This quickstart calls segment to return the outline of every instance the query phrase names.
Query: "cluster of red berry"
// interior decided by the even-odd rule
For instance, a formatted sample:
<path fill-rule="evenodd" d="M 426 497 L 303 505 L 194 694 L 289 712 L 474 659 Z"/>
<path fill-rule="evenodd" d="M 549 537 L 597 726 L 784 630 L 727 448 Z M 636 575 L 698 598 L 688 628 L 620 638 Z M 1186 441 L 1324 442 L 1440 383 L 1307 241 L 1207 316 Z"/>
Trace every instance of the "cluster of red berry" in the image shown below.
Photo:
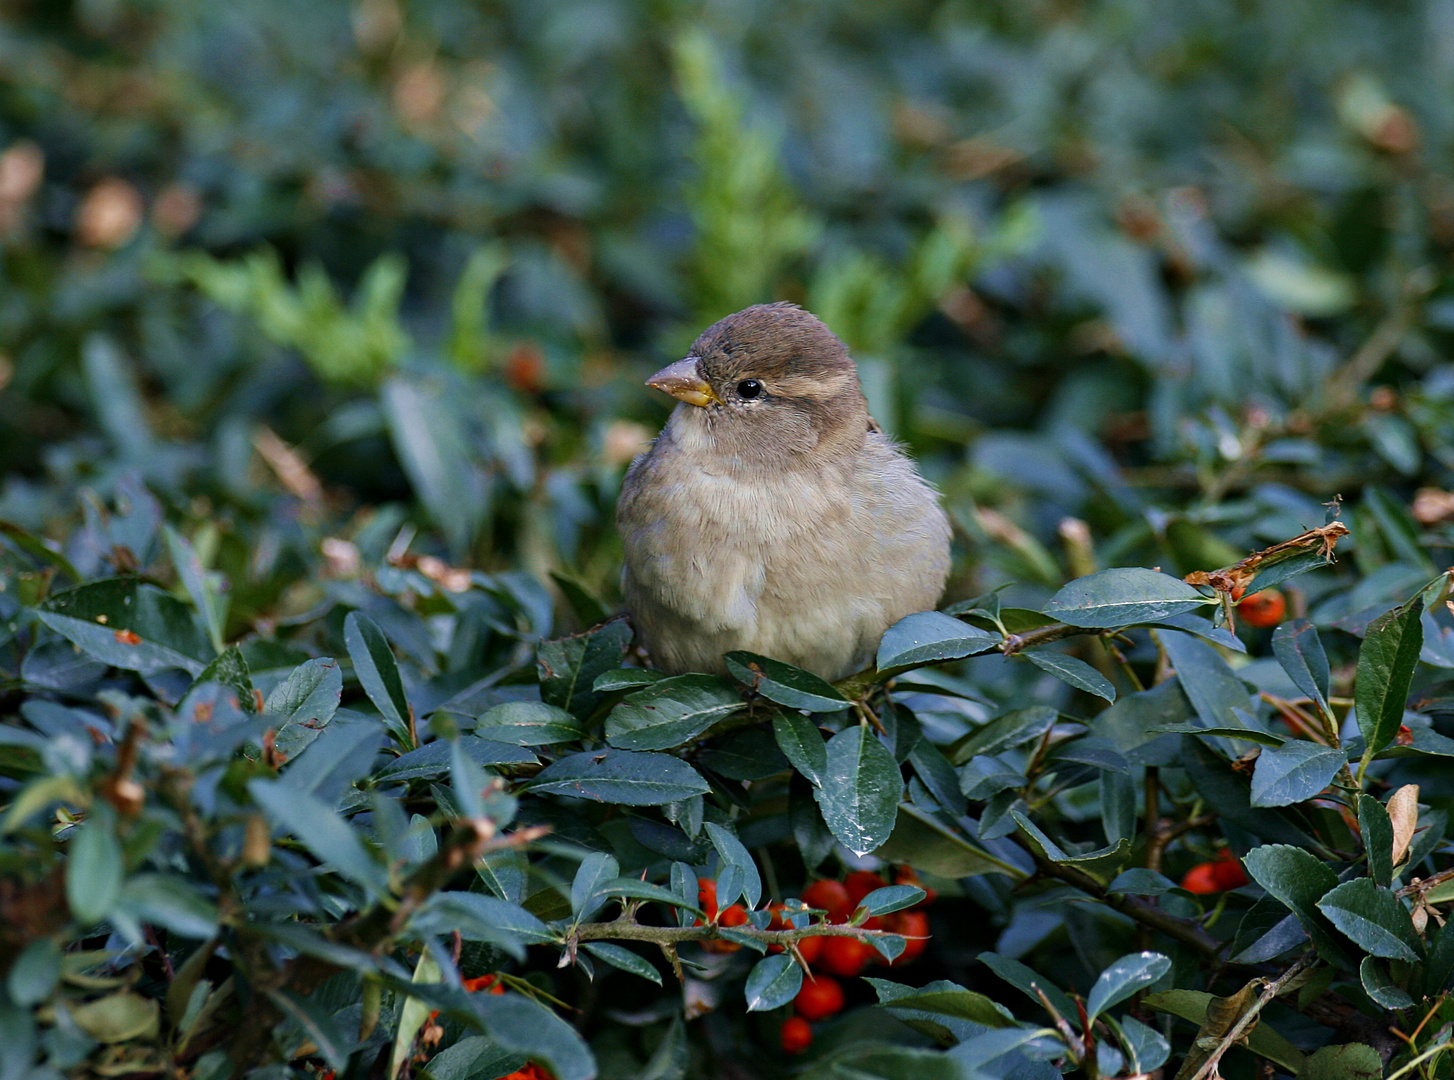
<path fill-rule="evenodd" d="M 824 1019 L 842 1010 L 846 1001 L 843 987 L 836 977 L 847 978 L 858 976 L 870 963 L 880 962 L 896 968 L 912 961 L 924 951 L 929 933 L 928 916 L 922 909 L 934 900 L 933 890 L 926 890 L 926 897 L 910 909 L 870 918 L 863 923 L 864 928 L 888 931 L 905 937 L 905 949 L 891 962 L 885 961 L 871 945 L 854 937 L 817 935 L 806 937 L 798 943 L 799 952 L 811 970 L 793 1003 L 795 1014 L 783 1024 L 780 1043 L 787 1053 L 802 1053 L 812 1042 L 811 1022 Z M 868 871 L 854 871 L 842 882 L 824 879 L 810 884 L 801 898 L 809 907 L 827 910 L 827 922 L 846 925 L 864 897 L 887 883 L 879 874 Z M 895 874 L 894 883 L 922 887 L 917 875 L 908 867 L 900 867 Z M 776 903 L 772 929 L 787 929 L 789 924 L 781 917 L 782 905 Z"/>
<path fill-rule="evenodd" d="M 1218 851 L 1216 859 L 1202 862 L 1192 867 L 1183 877 L 1180 887 L 1194 894 L 1210 894 L 1223 892 L 1238 888 L 1248 883 L 1249 879 L 1240 861 L 1225 847 Z"/>

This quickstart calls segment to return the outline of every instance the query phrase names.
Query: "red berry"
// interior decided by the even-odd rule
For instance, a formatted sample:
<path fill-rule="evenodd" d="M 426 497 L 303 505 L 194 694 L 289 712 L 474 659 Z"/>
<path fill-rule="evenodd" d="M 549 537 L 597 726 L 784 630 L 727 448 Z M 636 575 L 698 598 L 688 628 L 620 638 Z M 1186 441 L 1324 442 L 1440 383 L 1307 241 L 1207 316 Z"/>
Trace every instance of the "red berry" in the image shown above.
<path fill-rule="evenodd" d="M 699 904 L 705 915 L 707 921 L 715 921 L 718 913 L 717 896 L 717 886 L 714 879 L 704 877 L 698 879 L 699 889 Z"/>
<path fill-rule="evenodd" d="M 847 876 L 844 883 L 851 903 L 856 907 L 870 893 L 884 885 L 882 878 L 878 874 L 868 871 L 855 871 Z"/>
<path fill-rule="evenodd" d="M 1194 894 L 1203 895 L 1215 893 L 1223 891 L 1217 879 L 1217 868 L 1215 863 L 1210 861 L 1200 863 L 1192 867 L 1184 876 L 1181 883 L 1182 888 Z"/>
<path fill-rule="evenodd" d="M 855 938 L 834 936 L 827 939 L 823 947 L 819 963 L 822 968 L 832 974 L 844 977 L 853 977 L 859 975 L 876 954 L 876 950 L 866 943 Z"/>
<path fill-rule="evenodd" d="M 827 938 L 821 935 L 814 935 L 801 939 L 798 943 L 798 950 L 805 963 L 812 965 L 819 961 L 823 946 Z"/>
<path fill-rule="evenodd" d="M 802 898 L 810 907 L 827 910 L 829 922 L 840 923 L 848 921 L 855 905 L 844 883 L 825 879 L 813 883 L 804 890 Z"/>
<path fill-rule="evenodd" d="M 815 975 L 806 980 L 794 1000 L 794 1010 L 807 1021 L 821 1020 L 842 1010 L 845 1000 L 843 989 L 836 979 L 823 975 Z"/>
<path fill-rule="evenodd" d="M 1237 613 L 1248 625 L 1258 628 L 1276 627 L 1286 614 L 1286 600 L 1282 593 L 1275 589 L 1266 589 L 1246 597 L 1237 603 Z"/>
<path fill-rule="evenodd" d="M 812 1030 L 807 1020 L 800 1016 L 793 1016 L 785 1021 L 781 1030 L 781 1044 L 784 1051 L 789 1054 L 798 1054 L 804 1051 L 812 1042 Z"/>
<path fill-rule="evenodd" d="M 1236 889 L 1248 884 L 1249 879 L 1241 863 L 1234 857 L 1220 858 L 1212 865 L 1213 877 L 1221 892 Z"/>
<path fill-rule="evenodd" d="M 749 921 L 746 909 L 740 904 L 733 904 L 721 911 L 717 920 L 718 926 L 729 927 L 735 927 L 744 925 Z M 728 954 L 738 951 L 742 946 L 736 942 L 718 939 L 710 939 L 702 942 L 703 948 L 710 952 L 720 954 Z"/>

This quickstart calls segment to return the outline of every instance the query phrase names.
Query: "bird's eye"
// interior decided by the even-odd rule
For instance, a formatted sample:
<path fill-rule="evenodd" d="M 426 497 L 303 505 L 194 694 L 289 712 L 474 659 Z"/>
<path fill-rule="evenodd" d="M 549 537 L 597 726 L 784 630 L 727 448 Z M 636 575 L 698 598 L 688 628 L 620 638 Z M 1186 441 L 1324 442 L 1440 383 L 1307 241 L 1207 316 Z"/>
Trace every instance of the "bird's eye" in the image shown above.
<path fill-rule="evenodd" d="M 740 398 L 749 400 L 759 397 L 763 390 L 762 384 L 757 379 L 748 379 L 739 383 L 736 389 L 737 394 Z"/>

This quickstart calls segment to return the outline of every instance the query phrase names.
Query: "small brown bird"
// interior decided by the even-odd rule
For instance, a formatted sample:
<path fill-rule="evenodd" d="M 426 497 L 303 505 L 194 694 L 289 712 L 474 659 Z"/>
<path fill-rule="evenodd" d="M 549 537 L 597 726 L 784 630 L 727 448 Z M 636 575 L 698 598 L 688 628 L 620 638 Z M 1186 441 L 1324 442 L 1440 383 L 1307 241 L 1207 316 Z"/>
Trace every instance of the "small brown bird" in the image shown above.
<path fill-rule="evenodd" d="M 885 629 L 904 616 L 936 605 L 949 570 L 950 527 L 936 495 L 911 462 L 872 422 L 847 348 L 818 318 L 790 303 L 756 305 L 722 319 L 701 334 L 686 357 L 657 373 L 646 383 L 680 400 L 659 437 L 628 469 L 616 518 L 624 543 L 623 591 L 638 632 L 653 661 L 666 672 L 724 672 L 724 652 L 748 650 L 782 660 L 834 680 L 868 666 Z"/>

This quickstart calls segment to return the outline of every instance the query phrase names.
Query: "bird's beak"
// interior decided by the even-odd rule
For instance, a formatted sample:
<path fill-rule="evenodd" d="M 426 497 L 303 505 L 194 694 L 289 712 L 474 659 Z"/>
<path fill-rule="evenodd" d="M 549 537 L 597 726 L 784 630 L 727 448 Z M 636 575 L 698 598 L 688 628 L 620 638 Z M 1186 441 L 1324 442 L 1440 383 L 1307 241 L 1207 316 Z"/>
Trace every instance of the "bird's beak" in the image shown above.
<path fill-rule="evenodd" d="M 664 368 L 648 379 L 646 385 L 664 392 L 680 400 L 699 407 L 722 402 L 697 372 L 697 357 L 687 357 Z"/>

